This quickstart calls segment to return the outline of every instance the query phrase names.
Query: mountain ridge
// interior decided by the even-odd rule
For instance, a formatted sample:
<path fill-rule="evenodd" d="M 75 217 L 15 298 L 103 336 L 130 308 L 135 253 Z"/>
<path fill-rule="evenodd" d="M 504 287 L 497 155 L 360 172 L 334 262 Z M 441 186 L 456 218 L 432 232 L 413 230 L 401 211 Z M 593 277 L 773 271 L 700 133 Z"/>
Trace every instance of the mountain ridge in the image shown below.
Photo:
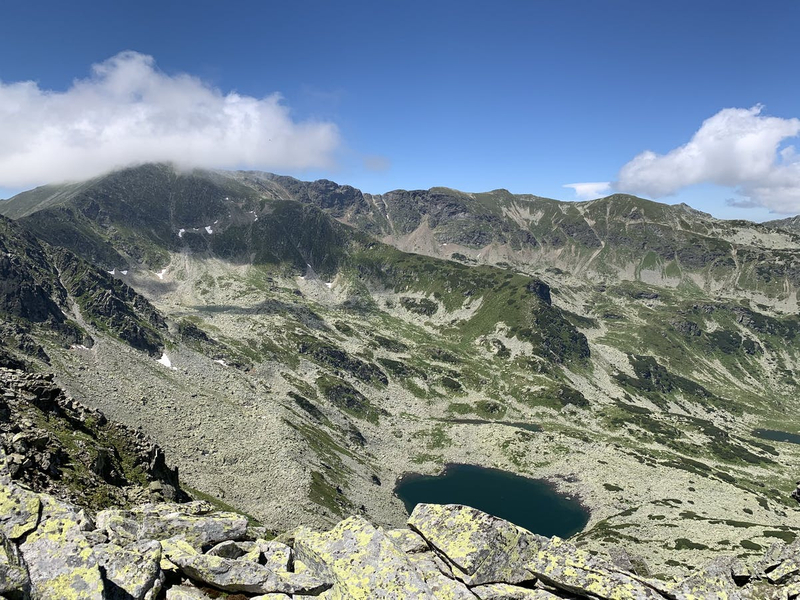
<path fill-rule="evenodd" d="M 45 350 L 61 385 L 118 421 L 146 430 L 174 457 L 188 486 L 222 496 L 276 530 L 301 524 L 331 524 L 347 514 L 364 513 L 379 523 L 398 524 L 405 511 L 387 483 L 410 471 L 437 474 L 449 463 L 476 464 L 549 480 L 562 491 L 581 498 L 593 513 L 588 528 L 575 540 L 597 551 L 617 542 L 645 547 L 661 571 L 682 571 L 721 550 L 720 539 L 748 553 L 766 545 L 775 530 L 788 539 L 800 531 L 789 518 L 792 464 L 800 455 L 792 443 L 764 441 L 755 430 L 800 431 L 793 415 L 800 355 L 800 321 L 796 315 L 797 237 L 767 226 L 716 220 L 690 210 L 619 195 L 577 205 L 536 198 L 520 199 L 503 191 L 471 195 L 438 188 L 374 196 L 329 181 L 309 182 L 255 173 L 176 173 L 164 165 L 146 165 L 64 193 L 55 204 L 38 192 L 28 206 L 43 202 L 43 209 L 20 217 L 11 226 L 53 255 L 74 256 L 70 264 L 92 269 L 91 288 L 116 291 L 142 325 L 149 319 L 124 293 L 123 284 L 145 299 L 163 319 L 158 346 L 147 353 L 83 314 L 95 304 L 73 302 L 69 313 L 93 340 L 93 346 L 55 344 L 41 327 L 28 327 L 30 339 Z M 15 346 L 9 352 L 41 367 L 39 360 Z M 690 525 L 694 549 L 675 535 Z M 747 527 L 726 522 L 746 508 Z"/>
<path fill-rule="evenodd" d="M 175 250 L 186 244 L 185 235 L 197 242 L 192 251 L 204 248 L 194 232 L 240 223 L 250 220 L 253 227 L 265 202 L 294 201 L 318 208 L 338 220 L 403 250 L 470 263 L 505 265 L 533 274 L 553 267 L 593 282 L 609 277 L 668 285 L 693 284 L 736 298 L 742 292 L 785 299 L 788 311 L 797 309 L 800 266 L 795 251 L 800 245 L 798 234 L 779 227 L 779 222 L 760 224 L 743 221 L 724 221 L 682 205 L 667 205 L 622 194 L 581 202 L 567 202 L 526 195 L 514 195 L 502 190 L 474 194 L 439 188 L 411 191 L 397 190 L 381 195 L 365 194 L 355 188 L 325 180 L 305 182 L 289 177 L 250 171 L 228 172 L 198 170 L 176 174 L 168 165 L 148 165 L 114 173 L 87 183 L 21 194 L 0 206 L 0 212 L 21 217 L 29 228 L 52 243 L 70 246 L 74 252 L 86 246 L 83 257 L 101 261 L 110 270 L 114 261 L 128 260 L 154 267 L 165 258 L 160 249 Z M 102 208 L 103 199 L 126 194 L 126 177 L 141 180 L 145 172 L 153 189 L 143 191 L 124 216 Z M 133 217 L 147 231 L 144 238 L 125 240 Z M 125 258 L 109 248 L 110 241 L 118 247 L 129 241 Z M 774 263 L 781 263 L 782 277 L 775 277 Z"/>

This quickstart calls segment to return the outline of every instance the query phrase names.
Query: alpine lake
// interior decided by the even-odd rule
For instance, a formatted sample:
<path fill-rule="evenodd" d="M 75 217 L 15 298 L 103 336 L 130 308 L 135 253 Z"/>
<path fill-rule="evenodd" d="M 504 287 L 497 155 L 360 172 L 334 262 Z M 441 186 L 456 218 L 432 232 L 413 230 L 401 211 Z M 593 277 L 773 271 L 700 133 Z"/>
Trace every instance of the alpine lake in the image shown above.
<path fill-rule="evenodd" d="M 783 431 L 766 429 L 757 429 L 753 431 L 753 435 L 762 439 L 787 443 L 800 444 L 800 435 Z"/>
<path fill-rule="evenodd" d="M 448 464 L 441 475 L 431 476 L 416 474 L 406 474 L 399 479 L 394 490 L 410 515 L 417 503 L 464 504 L 509 521 L 532 532 L 549 537 L 555 535 L 566 538 L 581 531 L 588 522 L 589 512 L 575 499 L 558 493 L 546 482 L 520 476 L 506 471 L 465 464 Z"/>

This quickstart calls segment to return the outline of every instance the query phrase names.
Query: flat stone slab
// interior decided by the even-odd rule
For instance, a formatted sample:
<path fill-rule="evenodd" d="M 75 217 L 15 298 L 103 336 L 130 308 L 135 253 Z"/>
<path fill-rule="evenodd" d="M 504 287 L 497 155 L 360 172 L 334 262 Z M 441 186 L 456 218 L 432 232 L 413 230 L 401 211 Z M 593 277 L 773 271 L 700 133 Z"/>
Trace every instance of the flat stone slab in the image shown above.
<path fill-rule="evenodd" d="M 494 582 L 520 583 L 532 578 L 525 566 L 536 554 L 546 539 L 504 520 L 467 506 L 452 504 L 445 505 L 417 504 L 408 521 L 409 526 L 418 533 L 449 562 L 455 567 L 454 575 L 470 586 Z"/>
<path fill-rule="evenodd" d="M 577 549 L 574 545 L 554 536 L 549 542 L 544 545 L 527 567 L 536 578 L 555 588 L 580 595 L 607 600 L 663 600 L 664 596 L 635 577 L 618 571 L 614 566 L 593 557 L 587 552 Z"/>
<path fill-rule="evenodd" d="M 226 541 L 236 541 L 244 538 L 247 531 L 247 519 L 239 514 L 223 512 L 209 512 L 207 502 L 194 502 L 185 504 L 164 503 L 160 504 L 145 504 L 130 511 L 116 510 L 101 511 L 97 517 L 97 527 L 107 532 L 111 540 L 116 542 L 120 539 L 139 540 L 164 540 L 179 536 L 198 548 Z"/>
<path fill-rule="evenodd" d="M 296 533 L 294 545 L 295 557 L 311 570 L 332 580 L 334 585 L 326 597 L 332 600 L 365 600 L 380 599 L 403 600 L 408 599 L 435 600 L 435 596 L 421 574 L 411 563 L 405 553 L 401 551 L 384 531 L 375 527 L 361 517 L 351 517 L 341 522 L 328 532 L 318 533 L 302 527 Z"/>

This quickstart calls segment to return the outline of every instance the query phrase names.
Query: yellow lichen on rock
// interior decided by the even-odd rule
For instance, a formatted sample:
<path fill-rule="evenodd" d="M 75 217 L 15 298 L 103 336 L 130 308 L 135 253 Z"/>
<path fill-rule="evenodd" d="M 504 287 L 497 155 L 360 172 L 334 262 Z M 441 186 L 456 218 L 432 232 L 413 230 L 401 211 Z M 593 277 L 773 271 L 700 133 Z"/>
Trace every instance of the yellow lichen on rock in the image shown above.
<path fill-rule="evenodd" d="M 66 573 L 61 574 L 50 580 L 40 581 L 34 585 L 35 592 L 42 598 L 57 598 L 61 600 L 102 600 L 104 596 L 104 588 L 101 575 L 97 565 L 75 568 Z"/>
<path fill-rule="evenodd" d="M 455 567 L 454 574 L 469 586 L 498 581 L 517 583 L 532 578 L 524 566 L 533 557 L 544 539 L 509 522 L 470 507 L 452 504 L 448 505 L 417 504 L 407 523 Z"/>
<path fill-rule="evenodd" d="M 0 530 L 10 539 L 14 540 L 19 539 L 36 527 L 39 518 L 41 503 L 38 495 L 15 486 L 5 485 L 0 484 Z"/>
<path fill-rule="evenodd" d="M 474 587 L 470 591 L 480 600 L 557 600 L 561 597 L 542 589 L 532 589 L 524 588 L 504 583 L 493 583 Z"/>
<path fill-rule="evenodd" d="M 67 600 L 102 600 L 104 596 L 104 584 L 93 552 L 80 531 L 77 521 L 69 518 L 50 518 L 41 523 L 36 530 L 30 533 L 20 548 L 28 566 L 34 595 L 41 598 L 57 598 Z"/>
<path fill-rule="evenodd" d="M 577 594 L 607 600 L 660 600 L 664 597 L 657 591 L 631 574 L 622 572 L 611 565 L 603 562 L 571 544 L 557 537 L 553 537 L 536 555 L 528 564 L 527 568 L 533 576 L 549 585 Z"/>
<path fill-rule="evenodd" d="M 312 570 L 328 575 L 334 583 L 329 593 L 330 600 L 410 599 L 435 600 L 434 595 L 422 576 L 406 556 L 392 541 L 383 530 L 375 527 L 360 517 L 349 517 L 328 532 L 316 533 L 303 527 L 297 531 L 295 541 L 295 555 Z"/>
<path fill-rule="evenodd" d="M 94 547 L 98 563 L 104 570 L 106 579 L 135 599 L 144 598 L 147 593 L 160 590 L 161 584 L 159 578 L 161 569 L 160 564 L 162 556 L 161 545 L 155 540 L 134 543 L 124 548 L 114 544 L 101 544 Z"/>

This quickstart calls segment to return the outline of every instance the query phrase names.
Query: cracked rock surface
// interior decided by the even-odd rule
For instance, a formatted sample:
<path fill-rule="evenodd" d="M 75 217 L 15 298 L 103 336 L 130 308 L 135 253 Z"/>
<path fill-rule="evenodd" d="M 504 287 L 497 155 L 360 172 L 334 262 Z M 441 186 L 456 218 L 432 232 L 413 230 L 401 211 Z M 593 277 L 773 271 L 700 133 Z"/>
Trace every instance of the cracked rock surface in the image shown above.
<path fill-rule="evenodd" d="M 303 527 L 281 537 L 288 543 L 263 538 L 263 529 L 249 525 L 245 517 L 218 511 L 205 502 L 142 504 L 128 510 L 110 509 L 95 515 L 45 493 L 32 492 L 10 477 L 7 455 L 0 453 L 0 597 L 7 599 L 198 600 L 223 597 L 268 600 L 323 598 L 327 600 L 389 599 L 500 600 L 596 599 L 603 600 L 736 600 L 793 599 L 800 596 L 800 543 L 777 544 L 762 558 L 748 565 L 733 557 L 720 557 L 680 581 L 646 579 L 602 557 L 589 554 L 565 540 L 535 535 L 509 522 L 465 506 L 418 504 L 408 521 L 409 529 L 385 530 L 358 516 L 347 518 L 326 532 Z"/>

